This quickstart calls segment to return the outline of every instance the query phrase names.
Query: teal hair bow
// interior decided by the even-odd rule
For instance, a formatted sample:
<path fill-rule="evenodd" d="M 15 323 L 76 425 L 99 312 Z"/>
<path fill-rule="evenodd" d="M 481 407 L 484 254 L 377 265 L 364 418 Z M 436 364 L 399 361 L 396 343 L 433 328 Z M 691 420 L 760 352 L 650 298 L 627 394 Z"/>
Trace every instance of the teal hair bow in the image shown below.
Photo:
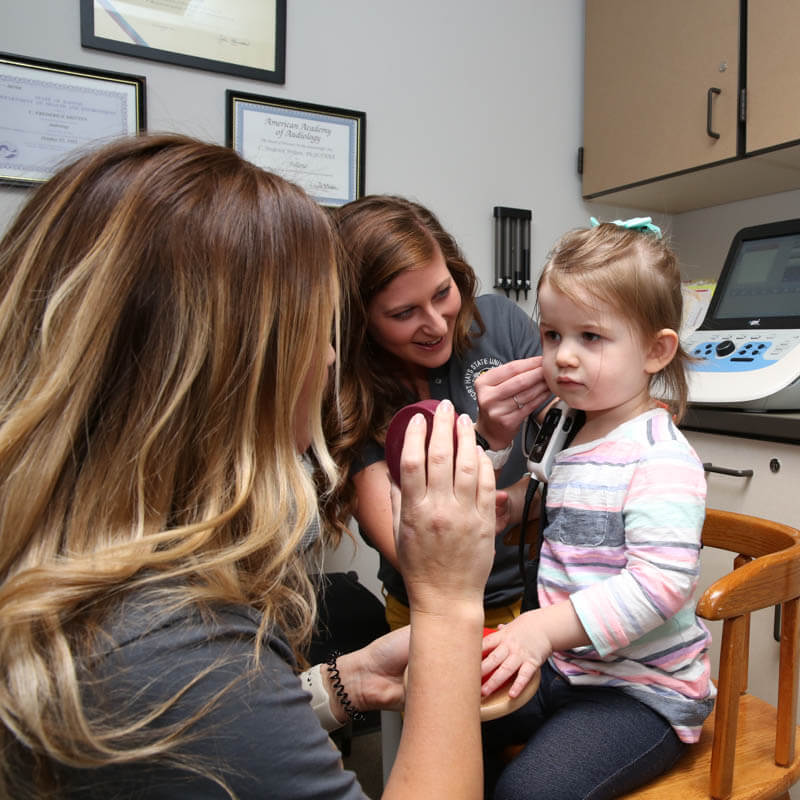
<path fill-rule="evenodd" d="M 660 228 L 652 222 L 652 217 L 639 217 L 626 220 L 614 220 L 612 224 L 631 230 L 636 230 L 640 232 L 654 234 L 658 240 L 662 238 L 662 233 Z M 590 217 L 591 226 L 595 227 L 601 224 L 595 217 Z"/>

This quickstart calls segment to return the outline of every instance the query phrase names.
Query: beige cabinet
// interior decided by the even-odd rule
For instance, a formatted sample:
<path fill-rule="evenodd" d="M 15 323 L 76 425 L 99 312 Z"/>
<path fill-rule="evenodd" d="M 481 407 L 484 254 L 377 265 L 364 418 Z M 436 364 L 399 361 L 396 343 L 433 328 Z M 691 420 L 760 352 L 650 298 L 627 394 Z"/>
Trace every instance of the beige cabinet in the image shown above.
<path fill-rule="evenodd" d="M 684 432 L 703 462 L 735 471 L 753 470 L 751 478 L 707 472 L 707 506 L 769 518 L 800 528 L 800 503 L 798 499 L 800 468 L 800 445 L 768 442 L 732 436 L 694 432 Z M 749 687 L 753 693 L 775 705 L 777 697 L 775 678 L 779 656 L 779 644 L 773 639 L 774 612 L 769 609 L 752 614 Z M 731 568 L 731 555 L 720 551 L 704 550 L 701 559 L 700 592 Z M 712 665 L 714 674 L 717 668 L 721 627 L 720 623 L 708 623 L 712 636 Z"/>
<path fill-rule="evenodd" d="M 800 26 L 800 4 L 793 0 L 669 0 L 586 0 L 583 167 L 583 197 L 605 202 L 672 213 L 800 187 L 800 62 L 794 57 L 796 36 Z M 742 25 L 742 6 L 747 8 L 746 25 Z"/>
<path fill-rule="evenodd" d="M 737 104 L 739 80 L 739 0 L 618 0 L 586 0 L 583 194 L 588 195 L 737 156 Z M 712 131 L 719 134 L 719 138 L 707 135 L 708 90 L 720 90 L 710 96 Z"/>
<path fill-rule="evenodd" d="M 800 4 L 795 0 L 748 0 L 747 55 L 747 106 L 746 151 L 753 152 L 782 145 L 787 142 L 800 139 L 800 63 L 797 58 L 798 38 L 800 31 Z"/>

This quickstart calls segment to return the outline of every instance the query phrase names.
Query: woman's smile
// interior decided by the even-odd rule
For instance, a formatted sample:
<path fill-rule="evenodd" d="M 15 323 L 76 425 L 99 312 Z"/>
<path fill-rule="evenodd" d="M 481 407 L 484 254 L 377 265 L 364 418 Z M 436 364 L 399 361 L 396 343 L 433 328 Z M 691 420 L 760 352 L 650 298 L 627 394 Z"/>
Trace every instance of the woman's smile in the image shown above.
<path fill-rule="evenodd" d="M 445 337 L 440 337 L 434 340 L 422 342 L 414 342 L 418 346 L 426 350 L 431 351 L 436 349 L 445 342 Z"/>

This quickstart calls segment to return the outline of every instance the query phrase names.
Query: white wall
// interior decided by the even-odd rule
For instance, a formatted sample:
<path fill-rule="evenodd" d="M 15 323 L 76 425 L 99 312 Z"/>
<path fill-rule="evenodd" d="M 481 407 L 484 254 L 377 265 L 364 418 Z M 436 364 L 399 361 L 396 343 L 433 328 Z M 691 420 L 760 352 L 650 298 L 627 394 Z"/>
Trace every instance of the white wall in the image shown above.
<path fill-rule="evenodd" d="M 684 276 L 688 279 L 717 278 L 726 258 L 732 239 L 741 228 L 764 223 L 800 217 L 800 190 L 797 190 L 740 201 L 676 215 L 672 219 L 672 230 L 675 247 L 680 259 Z"/>

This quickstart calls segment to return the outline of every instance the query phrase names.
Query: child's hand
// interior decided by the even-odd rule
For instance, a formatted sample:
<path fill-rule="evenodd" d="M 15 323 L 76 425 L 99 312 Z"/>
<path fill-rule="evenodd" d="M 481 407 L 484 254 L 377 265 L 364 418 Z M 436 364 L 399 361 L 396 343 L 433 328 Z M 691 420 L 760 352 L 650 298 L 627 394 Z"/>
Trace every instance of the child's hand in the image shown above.
<path fill-rule="evenodd" d="M 483 640 L 483 652 L 484 656 L 481 667 L 482 676 L 492 673 L 482 685 L 482 696 L 487 696 L 514 678 L 513 682 L 509 690 L 509 696 L 515 698 L 520 694 L 552 652 L 553 648 L 544 626 L 537 624 L 538 609 L 524 613 L 510 623 L 503 625 L 494 633 L 487 635 Z"/>
<path fill-rule="evenodd" d="M 566 650 L 591 643 L 570 601 L 564 600 L 549 606 L 528 611 L 483 639 L 483 659 L 481 667 L 482 676 L 493 673 L 482 685 L 482 695 L 486 697 L 513 678 L 513 682 L 509 690 L 509 697 L 516 698 L 553 651 Z"/>

